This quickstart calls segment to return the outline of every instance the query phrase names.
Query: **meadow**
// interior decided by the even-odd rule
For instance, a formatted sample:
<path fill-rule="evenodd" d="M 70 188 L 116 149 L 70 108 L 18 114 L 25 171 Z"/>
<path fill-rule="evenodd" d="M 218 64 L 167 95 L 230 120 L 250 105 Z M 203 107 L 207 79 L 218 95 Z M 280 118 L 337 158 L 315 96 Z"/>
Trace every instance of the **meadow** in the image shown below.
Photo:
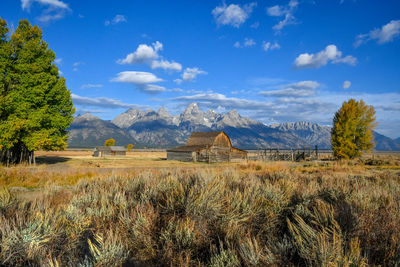
<path fill-rule="evenodd" d="M 166 152 L 130 152 L 126 158 L 93 159 L 89 151 L 67 151 L 63 152 L 39 152 L 36 166 L 0 167 L 0 266 L 367 266 L 372 265 L 395 266 L 400 264 L 400 154 L 384 154 L 368 155 L 360 159 L 342 162 L 327 160 L 315 162 L 266 162 L 252 161 L 236 163 L 186 163 L 163 160 Z"/>

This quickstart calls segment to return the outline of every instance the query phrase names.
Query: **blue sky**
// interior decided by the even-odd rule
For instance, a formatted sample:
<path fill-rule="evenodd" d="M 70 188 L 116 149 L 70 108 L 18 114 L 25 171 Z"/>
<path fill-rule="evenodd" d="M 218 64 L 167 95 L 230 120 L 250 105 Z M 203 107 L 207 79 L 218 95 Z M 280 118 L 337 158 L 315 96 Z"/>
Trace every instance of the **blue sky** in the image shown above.
<path fill-rule="evenodd" d="M 251 117 L 267 124 L 290 121 L 311 121 L 327 125 L 331 124 L 334 113 L 344 101 L 350 98 L 362 99 L 375 107 L 377 113 L 378 131 L 391 137 L 400 137 L 400 1 L 353 0 L 227 1 L 91 1 L 65 0 L 1 0 L 0 5 L 0 16 L 7 21 L 11 29 L 17 27 L 19 19 L 25 18 L 42 27 L 45 40 L 57 56 L 56 63 L 72 94 L 78 113 L 89 111 L 105 119 L 111 119 L 129 108 L 154 109 L 165 107 L 173 114 L 181 112 L 189 102 L 197 102 L 203 110 L 212 109 L 223 112 L 235 109 L 242 115 Z"/>

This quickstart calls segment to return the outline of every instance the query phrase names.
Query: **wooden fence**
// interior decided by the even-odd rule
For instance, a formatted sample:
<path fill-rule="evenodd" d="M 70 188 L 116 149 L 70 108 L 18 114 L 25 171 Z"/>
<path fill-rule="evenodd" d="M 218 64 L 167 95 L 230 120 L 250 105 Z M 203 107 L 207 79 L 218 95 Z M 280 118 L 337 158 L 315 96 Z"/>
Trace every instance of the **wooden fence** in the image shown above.
<path fill-rule="evenodd" d="M 312 149 L 311 147 L 305 148 L 286 149 L 272 148 L 262 149 L 249 151 L 248 159 L 252 160 L 271 161 L 291 161 L 314 160 L 319 160 L 322 154 L 324 158 L 325 157 L 331 155 L 331 150 L 319 150 L 317 146 Z"/>

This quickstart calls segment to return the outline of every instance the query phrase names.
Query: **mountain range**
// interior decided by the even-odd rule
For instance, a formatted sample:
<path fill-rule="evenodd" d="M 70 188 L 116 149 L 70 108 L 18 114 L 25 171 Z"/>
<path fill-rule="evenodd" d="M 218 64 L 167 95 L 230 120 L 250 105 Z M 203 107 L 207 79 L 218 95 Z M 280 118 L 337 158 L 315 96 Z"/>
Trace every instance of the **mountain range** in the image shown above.
<path fill-rule="evenodd" d="M 330 127 L 310 122 L 300 122 L 266 125 L 255 120 L 241 116 L 234 110 L 222 114 L 211 110 L 205 112 L 201 111 L 196 103 L 191 103 L 182 114 L 172 116 L 165 108 L 161 108 L 157 111 L 151 110 L 144 111 L 137 109 L 130 109 L 110 121 L 103 120 L 89 113 L 76 117 L 69 129 L 69 137 L 68 141 L 69 147 L 91 147 L 103 145 L 104 141 L 113 137 L 118 145 L 134 144 L 136 148 L 168 148 L 183 145 L 193 131 L 224 131 L 231 139 L 233 146 L 244 149 L 281 148 L 300 148 L 317 146 L 322 149 L 330 149 Z M 395 140 L 375 132 L 376 150 L 400 150 L 400 142 L 399 138 Z"/>

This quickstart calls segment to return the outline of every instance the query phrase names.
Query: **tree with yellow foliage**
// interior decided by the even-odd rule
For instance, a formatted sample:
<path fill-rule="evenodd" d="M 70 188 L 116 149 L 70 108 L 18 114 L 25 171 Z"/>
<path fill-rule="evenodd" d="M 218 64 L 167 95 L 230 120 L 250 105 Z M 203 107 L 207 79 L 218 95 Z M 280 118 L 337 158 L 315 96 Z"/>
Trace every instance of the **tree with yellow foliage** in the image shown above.
<path fill-rule="evenodd" d="M 112 138 L 107 140 L 106 140 L 104 144 L 104 146 L 114 146 L 115 142 L 116 141 Z"/>
<path fill-rule="evenodd" d="M 333 121 L 333 127 L 331 133 L 331 142 L 334 156 L 338 159 L 352 159 L 356 157 L 361 156 L 363 152 L 369 152 L 375 145 L 374 140 L 373 131 L 377 124 L 376 123 L 375 111 L 373 107 L 366 104 L 363 100 L 357 101 L 353 98 L 342 104 L 342 106 L 335 114 Z"/>

